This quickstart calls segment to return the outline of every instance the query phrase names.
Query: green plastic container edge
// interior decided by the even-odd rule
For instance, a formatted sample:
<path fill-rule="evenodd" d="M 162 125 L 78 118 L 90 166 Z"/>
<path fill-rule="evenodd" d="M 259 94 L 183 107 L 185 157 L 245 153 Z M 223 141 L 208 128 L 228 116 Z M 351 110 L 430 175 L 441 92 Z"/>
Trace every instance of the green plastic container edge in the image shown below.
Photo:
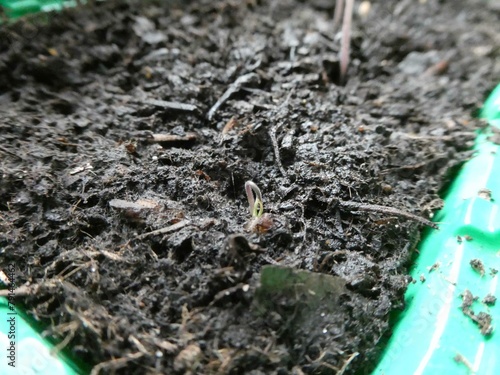
<path fill-rule="evenodd" d="M 9 19 L 13 20 L 28 14 L 51 11 L 55 10 L 58 11 L 68 7 L 73 7 L 77 5 L 86 3 L 86 0 L 82 0 L 79 2 L 76 0 L 0 0 L 0 8 L 3 9 L 4 15 Z"/>
<path fill-rule="evenodd" d="M 500 374 L 500 333 L 495 330 L 500 318 L 500 304 L 488 303 L 488 296 L 497 296 L 500 265 L 500 145 L 500 84 L 490 93 L 479 116 L 487 120 L 489 126 L 478 134 L 474 149 L 474 157 L 465 163 L 447 191 L 444 208 L 435 214 L 434 221 L 440 225 L 440 230 L 426 230 L 424 237 L 418 247 L 419 254 L 410 273 L 415 282 L 409 285 L 405 298 L 406 308 L 398 317 L 381 358 L 372 375 L 423 374 L 427 375 L 458 374 Z M 477 298 L 466 303 L 467 291 Z"/>
<path fill-rule="evenodd" d="M 0 340 L 3 351 L 7 350 L 7 356 L 3 356 L 3 360 L 0 364 L 0 373 L 6 375 L 30 374 L 45 375 L 73 375 L 87 373 L 88 371 L 64 354 L 64 350 L 56 353 L 55 345 L 42 337 L 37 331 L 41 331 L 41 327 L 37 327 L 37 323 L 25 314 L 17 305 L 17 301 L 16 290 L 9 299 L 0 296 L 0 315 L 2 318 L 0 321 Z"/>

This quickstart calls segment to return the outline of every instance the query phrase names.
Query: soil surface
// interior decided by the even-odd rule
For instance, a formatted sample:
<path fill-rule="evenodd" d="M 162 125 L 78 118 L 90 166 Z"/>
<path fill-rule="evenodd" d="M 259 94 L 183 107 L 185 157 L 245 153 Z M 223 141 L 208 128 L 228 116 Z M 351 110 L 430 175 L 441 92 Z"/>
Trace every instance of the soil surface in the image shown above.
<path fill-rule="evenodd" d="M 30 17 L 0 29 L 0 228 L 1 268 L 16 264 L 17 302 L 46 327 L 45 333 L 98 373 L 139 374 L 365 374 L 373 368 L 381 351 L 381 339 L 390 333 L 389 314 L 404 307 L 403 295 L 409 282 L 407 271 L 424 225 L 407 214 L 429 219 L 441 203 L 438 195 L 470 152 L 475 130 L 481 125 L 473 116 L 500 76 L 499 40 L 500 7 L 493 2 L 468 0 L 440 1 L 372 1 L 370 11 L 354 12 L 350 66 L 345 86 L 339 85 L 338 60 L 340 33 L 333 23 L 333 0 L 220 1 L 202 0 L 149 2 L 108 1 L 52 15 Z M 295 273 L 291 289 L 266 287 L 260 277 L 271 265 L 321 273 L 320 283 L 333 286 L 328 298 L 316 298 L 314 310 L 304 302 L 317 291 L 303 288 L 316 274 Z M 252 179 L 262 190 L 265 215 L 252 221 L 243 185 Z"/>

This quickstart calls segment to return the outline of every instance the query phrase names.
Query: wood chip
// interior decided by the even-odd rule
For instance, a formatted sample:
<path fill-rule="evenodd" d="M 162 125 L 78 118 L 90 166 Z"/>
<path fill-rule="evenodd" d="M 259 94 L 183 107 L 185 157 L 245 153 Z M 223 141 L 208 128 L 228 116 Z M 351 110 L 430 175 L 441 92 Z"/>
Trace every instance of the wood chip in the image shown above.
<path fill-rule="evenodd" d="M 168 109 L 180 111 L 191 112 L 197 111 L 198 108 L 194 105 L 177 102 L 173 102 L 160 100 L 151 99 L 147 99 L 141 101 L 142 104 L 149 105 L 162 108 L 164 109 Z"/>
<path fill-rule="evenodd" d="M 189 132 L 182 136 L 178 135 L 168 134 L 152 134 L 152 137 L 150 138 L 150 142 L 158 143 L 163 142 L 189 142 L 197 140 L 198 136 L 197 134 L 193 132 Z"/>
<path fill-rule="evenodd" d="M 159 203 L 155 201 L 151 200 L 144 199 L 140 199 L 135 202 L 119 199 L 112 199 L 109 203 L 110 206 L 114 208 L 128 210 L 130 209 L 139 211 L 146 209 L 154 209 L 158 207 Z"/>

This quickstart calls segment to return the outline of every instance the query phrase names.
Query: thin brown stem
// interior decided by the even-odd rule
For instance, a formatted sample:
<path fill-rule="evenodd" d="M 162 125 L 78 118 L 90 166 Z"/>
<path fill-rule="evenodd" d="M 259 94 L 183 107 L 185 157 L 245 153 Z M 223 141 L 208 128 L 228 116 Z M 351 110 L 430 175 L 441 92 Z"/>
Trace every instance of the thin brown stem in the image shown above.
<path fill-rule="evenodd" d="M 344 4 L 344 0 L 337 0 L 336 3 L 334 15 L 334 26 L 336 30 L 339 25 L 340 25 L 340 21 Z"/>
<path fill-rule="evenodd" d="M 362 211 L 380 213 L 386 214 L 393 215 L 406 218 L 420 223 L 438 230 L 437 224 L 429 220 L 424 218 L 405 211 L 400 210 L 396 208 L 386 206 L 365 204 L 354 202 L 339 202 L 340 206 L 347 209 L 355 211 Z"/>
<path fill-rule="evenodd" d="M 346 0 L 342 28 L 342 33 L 340 55 L 340 80 L 342 84 L 345 83 L 348 66 L 349 62 L 350 46 L 352 19 L 353 8 L 354 4 L 354 0 Z"/>

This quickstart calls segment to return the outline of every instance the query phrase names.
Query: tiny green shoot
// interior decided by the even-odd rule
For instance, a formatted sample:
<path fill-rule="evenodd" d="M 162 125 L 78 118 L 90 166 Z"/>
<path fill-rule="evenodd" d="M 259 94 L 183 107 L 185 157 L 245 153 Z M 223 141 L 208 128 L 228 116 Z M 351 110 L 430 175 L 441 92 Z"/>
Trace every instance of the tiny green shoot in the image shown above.
<path fill-rule="evenodd" d="M 245 184 L 245 190 L 247 197 L 249 205 L 249 209 L 251 214 L 253 218 L 257 218 L 261 217 L 264 211 L 261 191 L 255 183 L 251 181 L 247 181 Z"/>

